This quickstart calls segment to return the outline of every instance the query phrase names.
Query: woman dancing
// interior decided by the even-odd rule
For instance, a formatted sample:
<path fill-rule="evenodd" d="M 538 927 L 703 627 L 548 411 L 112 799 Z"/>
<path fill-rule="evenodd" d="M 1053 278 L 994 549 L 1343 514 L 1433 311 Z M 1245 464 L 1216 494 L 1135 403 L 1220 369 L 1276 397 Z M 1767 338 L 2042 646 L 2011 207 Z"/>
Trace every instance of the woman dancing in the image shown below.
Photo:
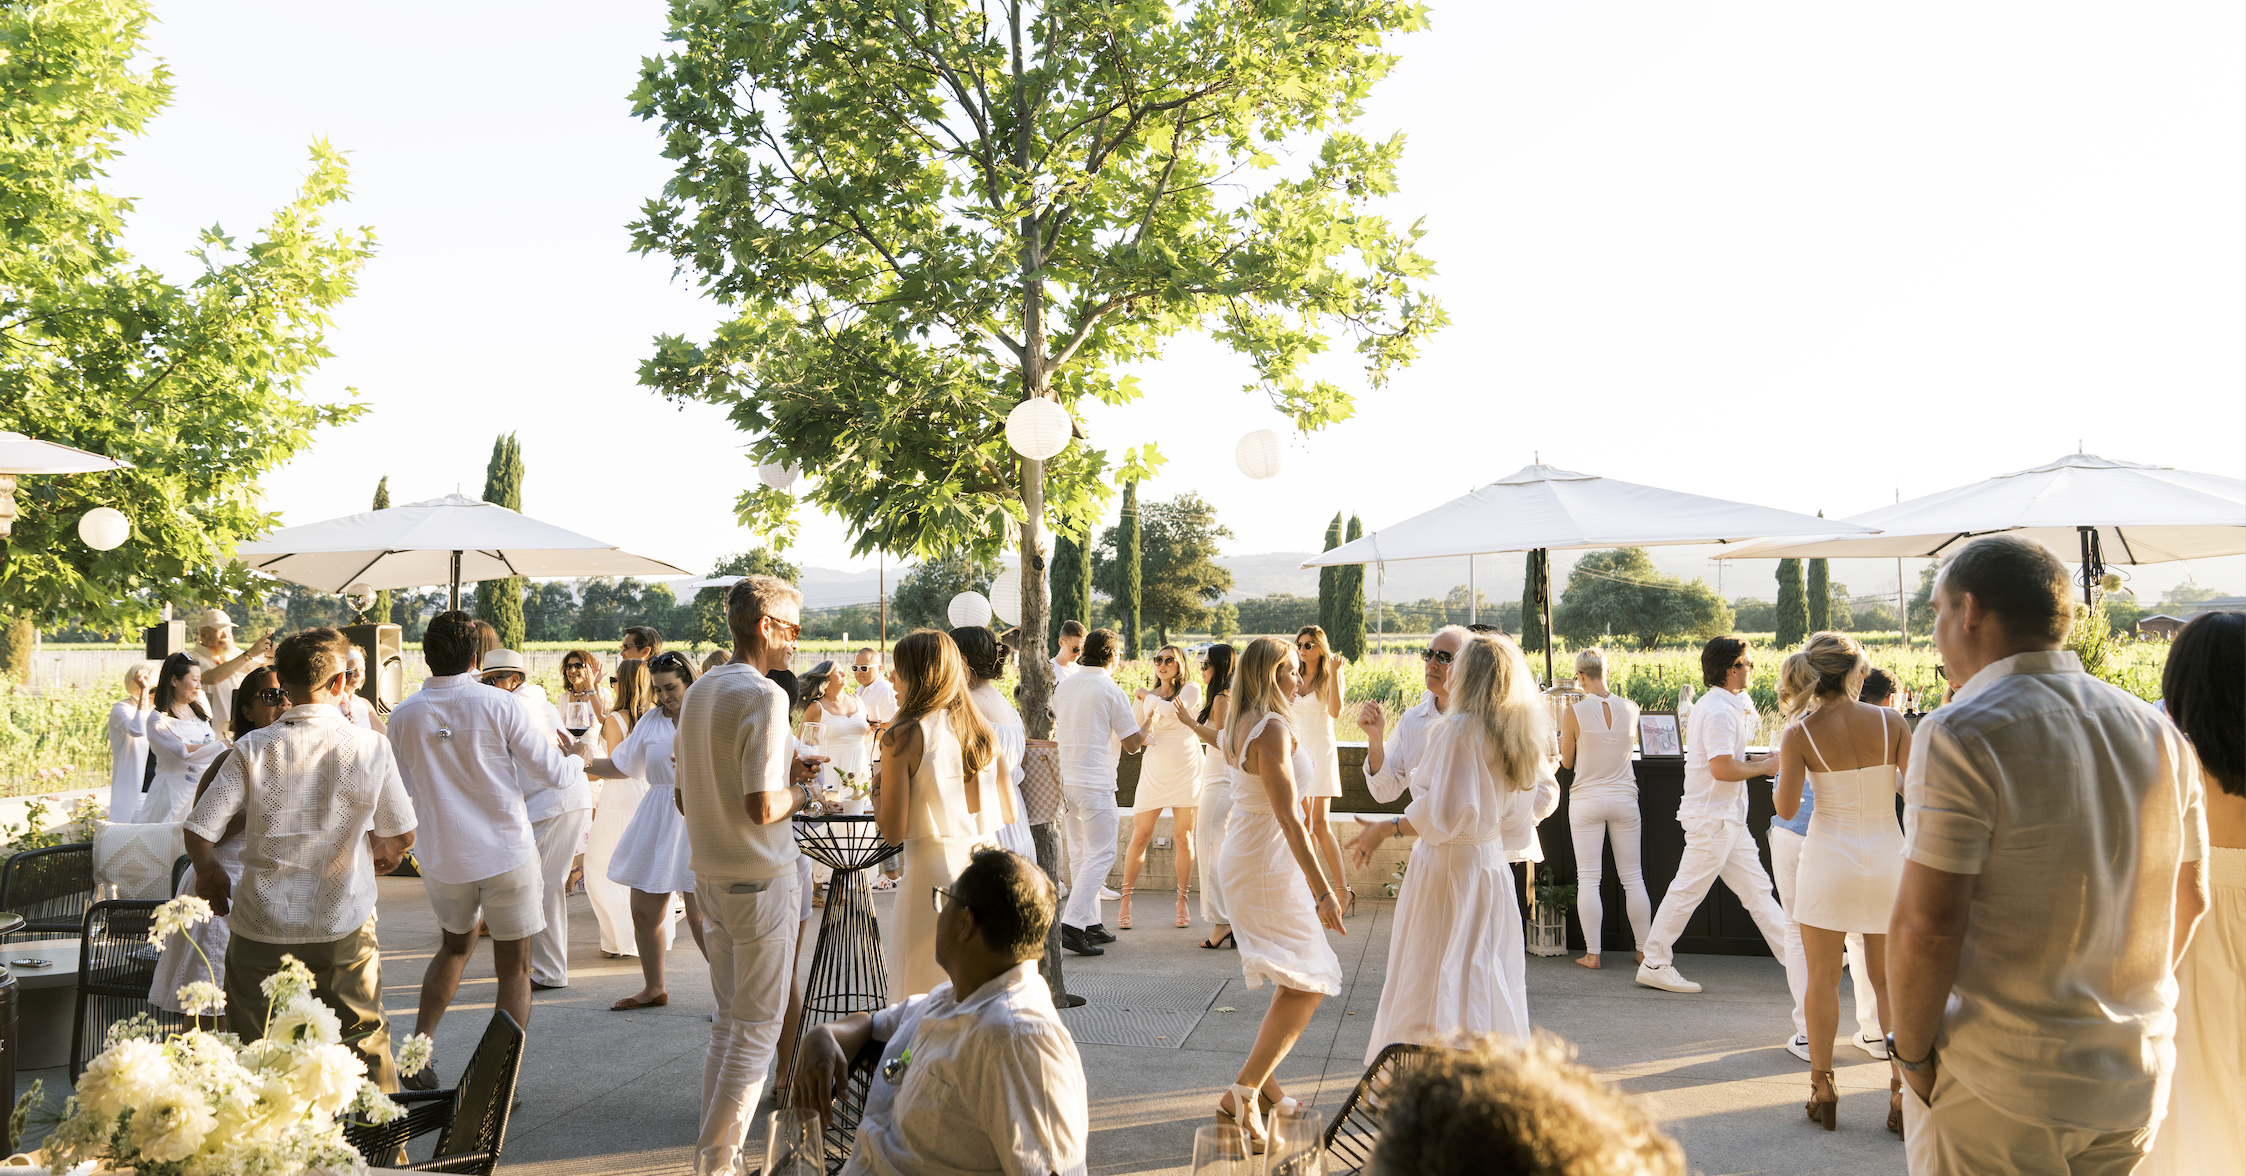
<path fill-rule="evenodd" d="M 599 790 L 584 859 L 585 890 L 598 923 L 601 953 L 610 959 L 639 954 L 631 913 L 631 888 L 608 877 L 614 856 L 649 786 L 637 776 L 603 781 Z M 655 706 L 652 686 L 643 661 L 632 659 L 621 661 L 613 681 L 613 700 L 604 700 L 598 710 L 601 748 L 618 749 L 646 712 Z M 571 660 L 583 660 L 597 677 L 601 661 L 586 651 L 573 651 L 564 661 L 565 682 L 571 681 Z M 665 918 L 662 929 L 662 947 L 667 951 L 675 934 L 676 920 Z"/>
<path fill-rule="evenodd" d="M 154 771 L 134 818 L 139 823 L 182 822 L 191 810 L 196 787 L 205 770 L 228 746 L 217 734 L 202 703 L 201 670 L 185 653 L 176 653 L 163 660 L 152 699 L 153 714 L 147 721 L 148 742 L 155 759 Z"/>
<path fill-rule="evenodd" d="M 682 895 L 689 930 L 706 959 L 707 948 L 695 892 L 687 833 L 676 791 L 672 748 L 677 732 L 676 720 L 695 675 L 694 664 L 678 652 L 666 652 L 648 663 L 656 707 L 645 712 L 609 757 L 587 764 L 587 773 L 605 780 L 642 779 L 648 784 L 609 862 L 607 877 L 630 888 L 630 912 L 643 975 L 643 989 L 612 1004 L 612 1012 L 667 1005 L 666 962 L 672 893 Z"/>
<path fill-rule="evenodd" d="M 1118 928 L 1132 930 L 1132 893 L 1163 808 L 1172 810 L 1176 901 L 1175 927 L 1189 927 L 1191 920 L 1187 910 L 1189 879 L 1194 866 L 1195 824 L 1202 771 L 1201 744 L 1187 723 L 1186 713 L 1199 706 L 1200 687 L 1186 681 L 1186 655 L 1180 647 L 1168 644 L 1155 653 L 1155 688 L 1137 691 L 1133 710 L 1148 738 L 1133 807 L 1133 832 L 1125 860 Z"/>
<path fill-rule="evenodd" d="M 1300 786 L 1306 823 L 1332 879 L 1346 893 L 1345 916 L 1354 912 L 1355 892 L 1347 887 L 1338 840 L 1331 829 L 1329 814 L 1331 801 L 1341 795 L 1339 758 L 1334 727 L 1345 697 L 1345 659 L 1333 653 L 1323 628 L 1312 624 L 1299 630 L 1295 645 L 1301 665 L 1300 676 L 1288 699 L 1291 724 L 1309 757 L 1312 770 Z"/>
<path fill-rule="evenodd" d="M 1208 950 L 1235 945 L 1218 869 L 1232 806 L 1231 768 L 1220 746 L 1230 704 L 1235 653 L 1231 644 L 1211 644 L 1200 668 L 1204 694 L 1198 715 L 1191 712 L 1180 702 L 1175 704 L 1177 716 L 1204 744 L 1200 798 L 1196 820 L 1198 876 L 1202 890 L 1203 915 L 1213 924 L 1210 935 L 1197 946 Z"/>

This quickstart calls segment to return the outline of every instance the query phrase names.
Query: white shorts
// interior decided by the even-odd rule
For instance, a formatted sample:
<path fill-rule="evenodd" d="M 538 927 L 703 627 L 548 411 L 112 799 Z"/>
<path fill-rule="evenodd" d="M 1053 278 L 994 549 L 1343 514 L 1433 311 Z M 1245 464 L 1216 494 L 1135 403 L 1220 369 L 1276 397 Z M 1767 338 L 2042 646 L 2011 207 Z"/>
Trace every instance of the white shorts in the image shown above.
<path fill-rule="evenodd" d="M 496 941 L 524 940 L 543 931 L 546 925 L 544 884 L 539 861 L 535 856 L 512 870 L 489 878 L 465 883 L 442 883 L 424 876 L 424 887 L 437 920 L 446 932 L 458 935 L 474 934 L 480 918 Z"/>
<path fill-rule="evenodd" d="M 800 895 L 799 906 L 799 921 L 806 922 L 811 921 L 817 914 L 813 904 L 814 876 L 813 861 L 806 856 L 799 855 L 796 862 Z"/>

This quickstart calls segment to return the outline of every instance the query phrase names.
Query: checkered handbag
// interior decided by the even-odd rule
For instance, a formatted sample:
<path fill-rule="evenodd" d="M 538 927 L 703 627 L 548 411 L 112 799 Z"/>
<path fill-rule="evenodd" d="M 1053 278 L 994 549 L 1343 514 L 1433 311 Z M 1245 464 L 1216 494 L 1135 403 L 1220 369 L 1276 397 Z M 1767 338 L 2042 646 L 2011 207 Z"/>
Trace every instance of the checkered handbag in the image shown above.
<path fill-rule="evenodd" d="M 1027 823 L 1032 825 L 1052 823 L 1061 810 L 1062 789 L 1058 758 L 1058 743 L 1052 740 L 1028 739 L 1026 745 L 1023 780 L 1021 785 Z"/>

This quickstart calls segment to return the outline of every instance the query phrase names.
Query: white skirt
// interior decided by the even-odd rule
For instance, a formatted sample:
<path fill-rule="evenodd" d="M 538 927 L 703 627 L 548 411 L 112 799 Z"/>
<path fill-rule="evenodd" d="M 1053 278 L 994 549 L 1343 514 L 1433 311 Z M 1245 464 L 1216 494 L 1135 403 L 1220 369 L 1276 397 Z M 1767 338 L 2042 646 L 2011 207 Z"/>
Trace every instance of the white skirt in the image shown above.
<path fill-rule="evenodd" d="M 1285 988 L 1331 995 L 1339 993 L 1343 974 L 1338 959 L 1318 918 L 1312 895 L 1273 814 L 1234 804 L 1218 867 L 1226 906 L 1238 944 L 1246 987 L 1259 988 L 1266 980 Z"/>
<path fill-rule="evenodd" d="M 191 928 L 186 934 L 172 934 L 164 943 L 150 988 L 149 1001 L 160 1009 L 176 1013 L 183 1012 L 176 995 L 179 989 L 189 983 L 205 979 L 224 987 L 225 957 L 231 936 L 226 916 L 215 916 Z M 232 883 L 239 885 L 246 835 L 238 833 L 214 846 L 214 856 Z M 196 874 L 192 869 L 181 874 L 178 894 L 194 894 Z M 252 1011 L 261 1023 L 265 1010 Z"/>
<path fill-rule="evenodd" d="M 650 785 L 641 799 L 610 860 L 607 876 L 611 881 L 651 894 L 694 892 L 691 852 L 683 817 L 674 805 L 675 787 L 668 785 Z"/>
<path fill-rule="evenodd" d="M 1384 1046 L 1394 1043 L 1443 1044 L 1456 1032 L 1493 1032 L 1526 1041 L 1530 1030 L 1525 997 L 1525 945 L 1517 895 L 1502 840 L 1476 844 L 1414 845 L 1396 908 L 1385 978 L 1366 1056 L 1368 1066 Z"/>

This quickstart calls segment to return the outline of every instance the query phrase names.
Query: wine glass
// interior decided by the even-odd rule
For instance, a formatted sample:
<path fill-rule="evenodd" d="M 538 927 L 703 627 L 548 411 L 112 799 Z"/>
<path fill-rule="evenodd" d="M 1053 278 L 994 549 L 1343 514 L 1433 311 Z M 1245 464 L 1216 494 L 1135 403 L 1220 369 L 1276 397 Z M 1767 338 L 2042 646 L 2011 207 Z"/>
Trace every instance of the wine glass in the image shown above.
<path fill-rule="evenodd" d="M 1211 1124 L 1196 1128 L 1190 1170 L 1191 1176 L 1249 1176 L 1251 1164 L 1247 1142 L 1241 1128 L 1228 1124 Z"/>
<path fill-rule="evenodd" d="M 1322 1124 L 1314 1104 L 1298 1101 L 1290 1105 L 1283 1102 L 1273 1113 L 1270 1140 L 1267 1147 L 1267 1176 L 1323 1176 L 1325 1169 L 1322 1142 Z"/>
<path fill-rule="evenodd" d="M 779 1108 L 773 1112 L 769 1123 L 763 1170 L 764 1176 L 825 1176 L 823 1134 L 817 1112 L 798 1108 Z"/>
<path fill-rule="evenodd" d="M 564 726 L 576 737 L 582 739 L 593 724 L 593 706 L 589 701 L 572 699 L 563 704 L 561 709 L 564 717 Z"/>

